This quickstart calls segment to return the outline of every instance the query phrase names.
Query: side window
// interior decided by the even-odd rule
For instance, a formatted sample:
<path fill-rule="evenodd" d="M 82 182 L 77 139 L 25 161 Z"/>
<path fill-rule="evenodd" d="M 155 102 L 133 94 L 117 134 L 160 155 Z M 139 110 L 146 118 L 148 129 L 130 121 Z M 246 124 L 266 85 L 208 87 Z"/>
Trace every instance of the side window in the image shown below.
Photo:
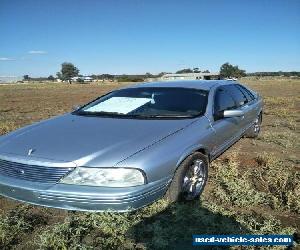
<path fill-rule="evenodd" d="M 231 94 L 233 98 L 236 103 L 236 107 L 238 108 L 238 107 L 242 106 L 248 102 L 247 98 L 246 97 L 237 86 L 236 83 L 234 86 L 234 84 L 232 85 L 227 85 L 223 87 Z"/>
<path fill-rule="evenodd" d="M 243 86 L 241 85 L 237 85 L 237 86 L 243 93 L 247 98 L 248 100 L 248 102 L 250 102 L 255 99 L 255 98 L 251 92 Z"/>
<path fill-rule="evenodd" d="M 227 93 L 224 88 L 218 88 L 216 91 L 215 97 L 214 100 L 214 115 L 215 113 L 216 117 L 221 118 L 221 113 L 222 111 L 231 109 L 235 108 L 235 103 L 232 97 L 232 96 Z"/>

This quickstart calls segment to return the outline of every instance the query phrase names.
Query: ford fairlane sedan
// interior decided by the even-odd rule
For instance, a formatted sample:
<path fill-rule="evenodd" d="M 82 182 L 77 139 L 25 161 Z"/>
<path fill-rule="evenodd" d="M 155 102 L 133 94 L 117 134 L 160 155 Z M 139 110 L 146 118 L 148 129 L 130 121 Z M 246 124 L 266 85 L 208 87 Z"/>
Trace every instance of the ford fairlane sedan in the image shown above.
<path fill-rule="evenodd" d="M 261 126 L 263 105 L 262 99 L 257 93 L 235 81 L 218 80 L 204 81 L 190 81 L 160 82 L 140 84 L 113 91 L 69 113 L 30 125 L 0 137 L 0 195 L 33 204 L 64 209 L 75 210 L 103 211 L 108 209 L 116 211 L 128 211 L 137 209 L 147 205 L 162 197 L 172 202 L 179 200 L 192 200 L 198 198 L 205 186 L 208 177 L 209 165 L 212 161 L 242 137 L 257 137 Z"/>

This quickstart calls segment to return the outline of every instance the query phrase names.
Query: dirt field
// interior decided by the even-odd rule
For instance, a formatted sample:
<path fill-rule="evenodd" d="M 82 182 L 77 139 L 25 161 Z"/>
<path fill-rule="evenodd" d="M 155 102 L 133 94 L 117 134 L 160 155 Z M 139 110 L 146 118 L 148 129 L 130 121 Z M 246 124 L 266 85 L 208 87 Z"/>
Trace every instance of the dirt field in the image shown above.
<path fill-rule="evenodd" d="M 191 246 L 192 234 L 254 233 L 293 234 L 300 231 L 300 193 L 299 140 L 300 80 L 279 79 L 263 80 L 245 79 L 240 81 L 262 94 L 265 104 L 262 131 L 258 139 L 242 139 L 215 161 L 210 168 L 209 181 L 204 193 L 199 201 L 169 205 L 166 201 L 161 200 L 137 212 L 124 214 L 71 212 L 28 205 L 6 199 L 0 197 L 0 249 L 90 249 L 94 248 L 103 249 L 195 249 Z M 59 114 L 70 111 L 74 105 L 82 104 L 113 89 L 124 86 L 119 84 L 85 85 L 70 85 L 53 83 L 49 84 L 7 85 L 0 87 L 0 134 L 4 134 L 17 128 Z"/>

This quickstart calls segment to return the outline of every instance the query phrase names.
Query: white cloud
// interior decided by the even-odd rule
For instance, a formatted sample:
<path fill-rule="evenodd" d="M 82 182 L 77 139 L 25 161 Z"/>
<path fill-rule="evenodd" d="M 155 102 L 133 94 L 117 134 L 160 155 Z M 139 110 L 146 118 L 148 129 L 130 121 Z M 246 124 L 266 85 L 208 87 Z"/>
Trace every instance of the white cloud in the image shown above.
<path fill-rule="evenodd" d="M 47 51 L 37 50 L 32 50 L 27 52 L 30 54 L 47 54 Z"/>
<path fill-rule="evenodd" d="M 16 59 L 4 57 L 0 57 L 0 61 L 12 61 Z"/>

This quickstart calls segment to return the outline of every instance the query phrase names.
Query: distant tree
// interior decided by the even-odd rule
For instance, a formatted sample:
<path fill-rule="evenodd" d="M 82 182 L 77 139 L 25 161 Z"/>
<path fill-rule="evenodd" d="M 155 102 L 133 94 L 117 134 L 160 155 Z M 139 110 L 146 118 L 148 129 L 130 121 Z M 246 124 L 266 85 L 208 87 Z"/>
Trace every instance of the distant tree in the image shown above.
<path fill-rule="evenodd" d="M 61 71 L 57 73 L 57 77 L 62 80 L 66 81 L 67 80 L 71 85 L 72 79 L 72 77 L 74 77 L 78 76 L 80 70 L 71 63 L 65 62 L 61 65 Z"/>
<path fill-rule="evenodd" d="M 168 73 L 166 72 L 159 72 L 161 73 L 157 74 L 157 77 L 161 77 L 166 74 Z"/>
<path fill-rule="evenodd" d="M 146 78 L 150 78 L 154 76 L 150 73 L 148 71 L 145 75 Z"/>
<path fill-rule="evenodd" d="M 62 77 L 63 79 L 61 72 L 57 72 L 56 75 L 58 79 L 63 80 Z"/>
<path fill-rule="evenodd" d="M 52 76 L 54 75 L 49 75 L 49 77 L 47 79 L 50 81 L 54 81 L 56 79 Z"/>
<path fill-rule="evenodd" d="M 118 77 L 117 76 L 117 81 L 120 82 L 143 82 L 144 80 L 144 78 L 142 76 L 138 75 L 128 75 L 124 74 L 122 75 Z"/>
<path fill-rule="evenodd" d="M 115 76 L 114 75 L 106 74 L 100 74 L 102 75 L 98 75 L 97 78 L 103 80 L 114 80 L 115 78 Z"/>
<path fill-rule="evenodd" d="M 228 78 L 236 77 L 237 78 L 241 77 L 246 75 L 245 70 L 239 69 L 238 66 L 234 66 L 230 64 L 227 62 L 228 63 L 224 63 L 220 68 L 220 73 L 221 77 Z"/>
<path fill-rule="evenodd" d="M 260 77 L 269 76 L 278 76 L 283 75 L 287 77 L 300 77 L 300 72 L 296 71 L 285 72 L 281 71 L 276 71 L 278 72 L 258 72 L 248 73 L 247 76 L 256 76 Z"/>
<path fill-rule="evenodd" d="M 189 73 L 193 73 L 193 70 L 189 68 L 185 69 L 179 70 L 175 73 L 178 74 Z"/>
<path fill-rule="evenodd" d="M 210 71 L 208 70 L 204 70 L 203 73 L 210 73 Z"/>
<path fill-rule="evenodd" d="M 23 78 L 23 80 L 27 80 L 26 81 L 30 80 L 30 79 L 29 75 L 24 75 Z"/>
<path fill-rule="evenodd" d="M 201 73 L 201 72 L 198 67 L 197 67 L 193 69 L 193 72 L 196 73 Z"/>

